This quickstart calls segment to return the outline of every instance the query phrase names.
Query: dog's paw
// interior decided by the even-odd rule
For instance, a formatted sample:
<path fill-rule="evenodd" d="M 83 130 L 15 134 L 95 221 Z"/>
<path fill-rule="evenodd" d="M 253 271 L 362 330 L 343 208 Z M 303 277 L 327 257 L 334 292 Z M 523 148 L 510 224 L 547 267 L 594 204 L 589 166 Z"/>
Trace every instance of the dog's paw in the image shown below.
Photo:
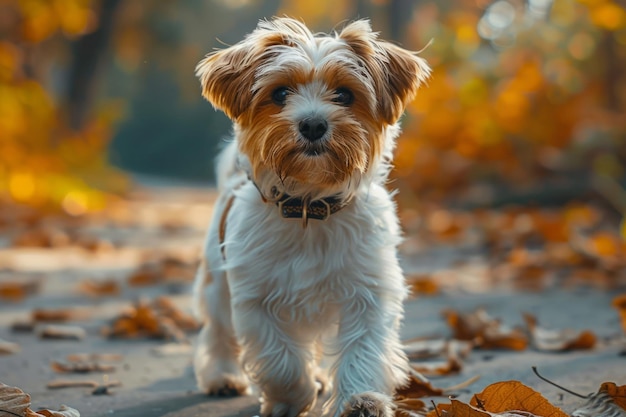
<path fill-rule="evenodd" d="M 249 394 L 248 382 L 244 378 L 233 375 L 226 374 L 213 379 L 204 381 L 199 381 L 199 386 L 200 390 L 211 396 L 226 397 L 244 395 Z"/>
<path fill-rule="evenodd" d="M 365 392 L 360 394 L 351 396 L 347 406 L 341 415 L 341 417 L 393 417 L 395 408 L 391 398 L 383 394 L 374 392 Z"/>
<path fill-rule="evenodd" d="M 264 400 L 261 405 L 261 413 L 260 413 L 262 417 L 294 417 L 303 416 L 307 414 L 314 404 L 314 403 L 303 406 L 299 405 L 272 402 Z"/>

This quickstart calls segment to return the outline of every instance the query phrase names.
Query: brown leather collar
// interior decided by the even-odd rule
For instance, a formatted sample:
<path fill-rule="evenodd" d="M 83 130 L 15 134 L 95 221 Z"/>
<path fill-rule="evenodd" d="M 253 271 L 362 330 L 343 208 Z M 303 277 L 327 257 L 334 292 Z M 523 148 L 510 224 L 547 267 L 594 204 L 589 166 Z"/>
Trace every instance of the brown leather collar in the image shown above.
<path fill-rule="evenodd" d="M 326 220 L 333 214 L 337 212 L 347 205 L 348 202 L 343 200 L 337 196 L 332 196 L 312 201 L 280 192 L 273 188 L 273 198 L 269 199 L 265 197 L 256 183 L 250 179 L 259 192 L 264 202 L 271 202 L 275 203 L 279 210 L 280 215 L 284 218 L 301 218 L 303 227 L 306 227 L 309 219 L 322 220 Z"/>
<path fill-rule="evenodd" d="M 275 203 L 279 209 L 280 214 L 284 218 L 302 218 L 305 227 L 309 219 L 326 220 L 333 214 L 339 211 L 345 206 L 345 202 L 335 196 L 328 197 L 318 200 L 308 201 L 304 199 L 283 194 Z"/>

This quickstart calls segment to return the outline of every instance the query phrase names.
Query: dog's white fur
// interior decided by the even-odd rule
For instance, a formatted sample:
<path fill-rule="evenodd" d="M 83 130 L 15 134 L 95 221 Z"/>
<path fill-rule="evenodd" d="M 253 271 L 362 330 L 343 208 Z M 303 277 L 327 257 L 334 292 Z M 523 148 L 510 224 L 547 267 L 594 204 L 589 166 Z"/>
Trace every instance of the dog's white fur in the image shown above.
<path fill-rule="evenodd" d="M 241 43 L 207 56 L 197 67 L 205 97 L 234 120 L 234 139 L 221 154 L 217 168 L 219 196 L 205 243 L 204 258 L 193 288 L 204 325 L 197 344 L 194 366 L 199 387 L 210 394 L 241 394 L 249 392 L 250 381 L 260 389 L 262 416 L 296 416 L 306 414 L 315 404 L 324 376 L 318 368 L 321 352 L 331 359 L 330 382 L 322 385 L 332 392 L 323 412 L 330 416 L 393 416 L 393 389 L 405 383 L 409 367 L 398 336 L 407 290 L 396 252 L 401 236 L 393 198 L 384 186 L 397 133 L 397 120 L 429 70 L 423 59 L 378 39 L 365 20 L 352 23 L 337 35 L 312 35 L 302 23 L 285 17 L 264 22 Z M 343 198 L 346 206 L 324 221 L 310 220 L 304 228 L 300 219 L 283 219 L 272 199 L 276 192 L 311 200 L 332 196 Z M 319 154 L 305 154 L 306 140 L 297 132 L 298 121 L 314 115 L 329 122 Z M 354 94 L 354 104 L 336 103 L 337 88 L 348 85 Z M 285 103 L 272 103 L 271 92 L 283 85 L 290 89 Z"/>

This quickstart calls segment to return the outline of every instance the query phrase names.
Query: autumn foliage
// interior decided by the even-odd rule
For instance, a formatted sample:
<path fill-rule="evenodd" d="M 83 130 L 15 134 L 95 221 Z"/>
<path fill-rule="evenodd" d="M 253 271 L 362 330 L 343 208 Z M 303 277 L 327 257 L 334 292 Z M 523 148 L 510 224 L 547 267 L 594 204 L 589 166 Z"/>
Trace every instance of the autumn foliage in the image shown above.
<path fill-rule="evenodd" d="M 119 191 L 125 188 L 125 179 L 106 163 L 107 146 L 115 123 L 120 118 L 120 112 L 112 104 L 104 105 L 78 130 L 68 127 L 64 98 L 52 85 L 52 68 L 63 63 L 58 60 L 68 54 L 71 41 L 92 31 L 98 26 L 98 17 L 94 9 L 98 2 L 90 0 L 55 0 L 47 1 L 22 0 L 0 2 L 0 30 L 3 35 L 0 45 L 0 199 L 6 203 L 11 201 L 55 210 L 61 208 L 69 214 L 78 215 L 104 207 L 108 195 L 101 190 Z"/>
<path fill-rule="evenodd" d="M 620 179 L 624 176 L 626 122 L 623 117 L 626 80 L 617 67 L 625 58 L 626 12 L 622 4 L 612 1 L 557 0 L 553 2 L 507 1 L 492 2 L 425 2 L 417 7 L 414 20 L 403 41 L 415 45 L 431 43 L 422 53 L 434 67 L 433 76 L 409 108 L 396 159 L 397 173 L 403 184 L 423 196 L 453 199 L 472 197 L 484 201 L 498 201 L 512 189 L 522 190 L 537 189 L 556 181 L 560 190 L 574 188 L 561 199 L 573 198 L 589 192 L 591 176 L 605 176 Z M 497 184 L 487 194 L 477 184 Z"/>

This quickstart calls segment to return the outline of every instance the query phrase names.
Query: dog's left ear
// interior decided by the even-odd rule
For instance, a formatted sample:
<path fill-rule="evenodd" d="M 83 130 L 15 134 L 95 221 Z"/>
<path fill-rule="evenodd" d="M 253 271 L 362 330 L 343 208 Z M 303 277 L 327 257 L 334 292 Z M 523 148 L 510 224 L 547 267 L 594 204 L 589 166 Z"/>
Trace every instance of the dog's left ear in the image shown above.
<path fill-rule="evenodd" d="M 374 80 L 378 104 L 379 114 L 386 123 L 393 124 L 400 118 L 406 106 L 414 97 L 421 84 L 429 77 L 431 70 L 425 60 L 414 53 L 388 42 L 377 39 L 377 32 L 372 32 L 369 22 L 365 20 L 358 20 L 345 27 L 339 35 L 363 61 Z"/>
<path fill-rule="evenodd" d="M 196 74 L 199 78 L 201 83 L 203 96 L 217 109 L 222 110 L 231 120 L 236 120 L 250 103 L 252 84 L 254 80 L 254 72 L 255 68 L 251 63 L 252 52 L 243 42 L 225 49 L 217 51 L 204 58 L 196 67 Z"/>

